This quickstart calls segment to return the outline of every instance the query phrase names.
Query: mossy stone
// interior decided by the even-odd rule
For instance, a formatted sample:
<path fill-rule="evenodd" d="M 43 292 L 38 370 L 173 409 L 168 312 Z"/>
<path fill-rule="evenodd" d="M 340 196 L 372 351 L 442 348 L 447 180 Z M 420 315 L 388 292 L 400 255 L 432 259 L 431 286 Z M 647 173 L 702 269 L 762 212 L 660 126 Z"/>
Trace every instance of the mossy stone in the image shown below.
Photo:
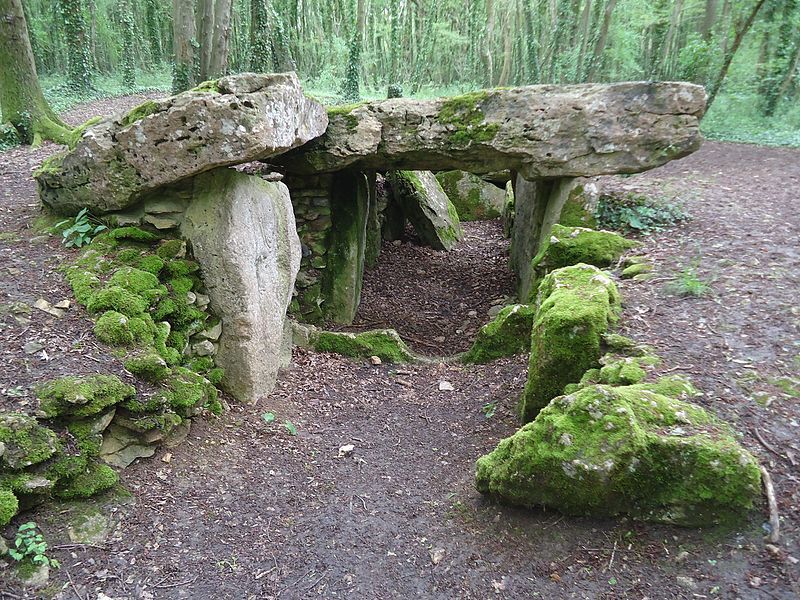
<path fill-rule="evenodd" d="M 599 360 L 602 355 L 602 337 L 617 320 L 621 309 L 619 296 L 616 286 L 607 275 L 594 266 L 580 264 L 555 270 L 544 278 L 539 289 L 539 302 L 532 331 L 528 379 L 520 405 L 520 412 L 523 422 L 529 422 L 553 398 L 562 394 L 566 385 L 579 382 L 585 371 L 599 366 Z"/>
<path fill-rule="evenodd" d="M 183 240 L 177 239 L 165 240 L 157 249 L 156 252 L 159 257 L 165 260 L 176 258 L 182 258 L 186 253 L 186 244 Z"/>
<path fill-rule="evenodd" d="M 137 390 L 132 386 L 124 383 L 116 376 L 112 375 L 94 375 L 83 377 L 74 377 L 68 376 L 48 381 L 37 388 L 36 392 L 40 402 L 40 408 L 48 418 L 52 418 L 67 415 L 74 417 L 85 417 L 95 415 L 135 395 Z"/>
<path fill-rule="evenodd" d="M 621 276 L 624 279 L 628 279 L 635 278 L 635 276 L 643 274 L 650 274 L 653 270 L 653 265 L 650 263 L 644 262 L 629 265 L 622 271 Z"/>
<path fill-rule="evenodd" d="M 130 317 L 142 315 L 149 307 L 149 301 L 125 288 L 118 285 L 110 285 L 97 291 L 90 296 L 86 303 L 87 310 L 91 313 L 98 313 L 112 310 Z"/>
<path fill-rule="evenodd" d="M 641 384 L 636 386 L 618 387 L 595 385 L 555 399 L 530 422 L 477 462 L 476 486 L 480 492 L 494 495 L 509 503 L 528 507 L 547 506 L 565 514 L 604 517 L 626 514 L 637 519 L 689 526 L 700 526 L 740 520 L 760 496 L 760 474 L 757 460 L 739 445 L 730 429 L 699 407 L 653 391 L 659 387 Z"/>
<path fill-rule="evenodd" d="M 115 240 L 125 240 L 147 244 L 151 244 L 160 239 L 158 235 L 155 234 L 136 227 L 128 226 L 130 227 L 124 227 L 112 229 L 108 234 L 108 237 Z"/>
<path fill-rule="evenodd" d="M 114 311 L 106 311 L 97 321 L 94 328 L 95 335 L 103 342 L 113 346 L 132 346 L 136 344 L 148 345 L 153 343 L 155 332 L 155 326 L 150 316 L 146 315 L 139 317 L 128 317 L 121 313 Z"/>
<path fill-rule="evenodd" d="M 88 498 L 112 487 L 118 482 L 119 477 L 116 471 L 107 465 L 95 462 L 91 462 L 84 471 L 74 477 L 60 482 L 54 494 L 60 498 L 65 499 Z"/>
<path fill-rule="evenodd" d="M 152 383 L 157 383 L 163 381 L 171 374 L 171 370 L 163 357 L 153 351 L 135 356 L 125 361 L 124 364 L 125 369 L 136 376 Z"/>
<path fill-rule="evenodd" d="M 50 429 L 39 424 L 34 417 L 20 413 L 12 413 L 0 413 L 0 442 L 4 447 L 4 451 L 0 457 L 0 464 L 14 470 L 22 469 L 32 465 L 40 463 L 50 458 L 59 450 L 61 446 L 55 432 Z"/>
<path fill-rule="evenodd" d="M 415 357 L 394 329 L 368 331 L 358 334 L 323 331 L 315 333 L 312 337 L 311 343 L 317 351 L 334 353 L 355 358 L 368 358 L 372 356 L 377 356 L 383 360 L 389 362 L 403 363 L 413 361 Z"/>
<path fill-rule="evenodd" d="M 496 317 L 480 329 L 475 341 L 469 351 L 461 358 L 464 363 L 484 363 L 503 357 L 523 353 L 527 353 L 530 349 L 532 328 L 536 311 L 535 306 L 517 304 L 504 307 Z"/>
<path fill-rule="evenodd" d="M 0 527 L 6 526 L 17 513 L 19 509 L 19 503 L 17 498 L 11 490 L 5 489 L 0 489 Z"/>

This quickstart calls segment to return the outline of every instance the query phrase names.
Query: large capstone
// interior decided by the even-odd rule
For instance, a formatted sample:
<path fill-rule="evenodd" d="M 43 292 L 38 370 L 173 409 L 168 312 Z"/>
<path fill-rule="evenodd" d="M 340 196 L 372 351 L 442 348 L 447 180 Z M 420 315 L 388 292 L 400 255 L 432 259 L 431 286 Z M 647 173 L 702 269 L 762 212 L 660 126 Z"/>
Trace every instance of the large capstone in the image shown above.
<path fill-rule="evenodd" d="M 611 84 L 590 84 L 563 86 L 545 85 L 481 91 L 451 98 L 425 100 L 397 99 L 366 103 L 355 107 L 339 107 L 329 110 L 330 124 L 325 135 L 306 146 L 277 159 L 291 171 L 308 173 L 329 172 L 350 168 L 365 170 L 401 169 L 454 170 L 482 173 L 511 169 L 527 179 L 641 172 L 693 152 L 701 145 L 699 122 L 705 110 L 706 97 L 703 87 L 686 83 L 631 82 Z"/>
<path fill-rule="evenodd" d="M 50 158 L 35 174 L 42 202 L 56 212 L 73 214 L 85 206 L 95 213 L 121 210 L 135 203 L 145 193 L 215 168 L 269 158 L 301 145 L 322 134 L 328 125 L 327 115 L 321 105 L 305 96 L 294 72 L 273 75 L 245 74 L 226 77 L 197 89 L 167 98 L 147 102 L 125 115 L 105 119 L 86 129 L 74 149 Z"/>
<path fill-rule="evenodd" d="M 681 392 L 691 387 L 658 382 L 621 387 L 594 385 L 555 399 L 532 421 L 510 437 L 501 441 L 494 451 L 478 460 L 476 482 L 479 491 L 493 495 L 508 503 L 529 507 L 545 506 L 566 514 L 604 517 L 626 514 L 638 519 L 690 526 L 699 526 L 740 519 L 760 495 L 760 474 L 756 459 L 740 446 L 729 428 L 699 407 L 679 399 Z"/>
<path fill-rule="evenodd" d="M 216 363 L 225 370 L 224 387 L 240 401 L 254 401 L 272 390 L 279 368 L 289 362 L 284 337 L 290 334 L 285 326 L 287 308 L 290 302 L 301 259 L 301 250 L 288 190 L 281 182 L 270 182 L 229 169 L 221 169 L 198 176 L 194 181 L 194 192 L 184 217 L 182 233 L 191 242 L 195 258 L 203 265 L 203 277 L 214 312 L 221 317 L 223 323 Z"/>

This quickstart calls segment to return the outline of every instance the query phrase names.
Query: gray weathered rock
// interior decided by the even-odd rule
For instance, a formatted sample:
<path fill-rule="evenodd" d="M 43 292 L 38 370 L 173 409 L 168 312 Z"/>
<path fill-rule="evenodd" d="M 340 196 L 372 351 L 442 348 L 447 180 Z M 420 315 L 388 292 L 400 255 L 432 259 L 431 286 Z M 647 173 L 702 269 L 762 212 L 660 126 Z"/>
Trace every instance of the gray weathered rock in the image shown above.
<path fill-rule="evenodd" d="M 126 468 L 138 458 L 152 457 L 156 450 L 156 446 L 142 443 L 139 434 L 125 427 L 112 423 L 105 431 L 103 435 L 103 443 L 100 450 L 100 458 L 110 465 L 122 469 Z"/>
<path fill-rule="evenodd" d="M 323 133 L 327 125 L 327 117 L 321 105 L 305 96 L 294 73 L 266 75 L 246 74 L 224 77 L 211 86 L 155 101 L 149 101 L 125 115 L 108 118 L 88 128 L 74 149 L 49 159 L 35 175 L 43 203 L 57 212 L 73 213 L 85 206 L 97 214 L 126 208 L 147 192 L 215 168 L 269 158 L 301 145 Z"/>
<path fill-rule="evenodd" d="M 457 210 L 460 221 L 473 221 L 497 218 L 501 215 L 505 202 L 505 187 L 501 188 L 473 174 L 461 171 L 447 171 L 438 173 L 436 177 L 445 192 Z"/>
<path fill-rule="evenodd" d="M 267 181 L 229 169 L 220 169 L 197 177 L 194 182 L 194 196 L 184 216 L 182 234 L 191 242 L 196 260 L 202 265 L 204 282 L 214 311 L 222 320 L 223 326 L 216 358 L 217 365 L 225 369 L 224 387 L 240 401 L 251 402 L 269 393 L 274 385 L 281 360 L 285 320 L 301 258 L 301 251 L 288 190 L 283 183 Z"/>
<path fill-rule="evenodd" d="M 701 86 L 685 83 L 626 82 L 607 85 L 591 84 L 564 86 L 546 85 L 476 92 L 453 98 L 428 100 L 398 99 L 367 103 L 350 110 L 336 108 L 329 111 L 330 124 L 325 135 L 305 147 L 276 159 L 293 172 L 330 172 L 345 168 L 457 170 L 479 173 L 511 169 L 528 179 L 640 172 L 693 152 L 700 144 L 699 120 L 705 109 L 705 92 Z"/>
<path fill-rule="evenodd" d="M 456 209 L 431 171 L 396 171 L 389 174 L 393 195 L 402 208 L 405 215 L 414 227 L 423 244 L 428 245 L 437 250 L 451 250 L 463 236 Z"/>

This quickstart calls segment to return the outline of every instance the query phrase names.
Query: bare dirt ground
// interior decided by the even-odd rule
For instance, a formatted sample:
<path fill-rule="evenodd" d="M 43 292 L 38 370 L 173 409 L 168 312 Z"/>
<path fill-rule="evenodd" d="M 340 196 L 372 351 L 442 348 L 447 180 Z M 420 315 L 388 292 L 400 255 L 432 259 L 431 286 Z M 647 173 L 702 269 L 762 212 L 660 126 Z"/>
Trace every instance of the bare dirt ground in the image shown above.
<path fill-rule="evenodd" d="M 688 225 L 647 238 L 645 249 L 656 261 L 658 278 L 647 282 L 624 282 L 623 331 L 654 346 L 664 359 L 662 370 L 689 373 L 706 394 L 699 402 L 739 427 L 743 442 L 773 473 L 783 521 L 781 545 L 776 554 L 765 548 L 763 506 L 735 530 L 689 530 L 628 521 L 566 518 L 550 511 L 526 511 L 500 506 L 474 492 L 473 461 L 517 428 L 514 408 L 525 381 L 526 357 L 467 367 L 453 364 L 378 366 L 298 350 L 274 393 L 254 406 L 236 406 L 218 419 L 197 420 L 186 443 L 136 464 L 121 474 L 130 498 L 111 495 L 95 502 L 115 525 L 107 540 L 90 546 L 70 544 L 64 525 L 85 507 L 51 503 L 17 519 L 38 521 L 63 567 L 51 574 L 51 587 L 39 594 L 20 589 L 0 566 L 0 598 L 97 598 L 100 593 L 119 599 L 371 598 L 797 598 L 800 592 L 797 560 L 800 556 L 798 461 L 799 407 L 785 380 L 798 375 L 798 194 L 800 151 L 709 143 L 697 154 L 651 173 L 613 182 L 679 193 L 695 218 Z M 34 152 L 23 149 L 3 154 L 0 166 L 0 304 L 33 303 L 40 295 L 54 302 L 70 295 L 56 268 L 70 253 L 55 240 L 39 239 L 29 226 L 38 213 L 30 171 L 53 147 Z M 78 372 L 124 372 L 106 350 L 92 340 L 88 318 L 79 308 L 71 308 L 69 316 L 57 321 L 34 308 L 26 325 L 6 310 L 0 331 L 2 407 L 30 407 L 32 386 L 41 378 Z M 389 248 L 382 258 L 396 266 L 397 290 L 410 289 L 408 301 L 426 306 L 426 287 L 404 281 L 418 271 L 441 275 L 460 254 L 425 253 L 401 246 Z M 700 299 L 679 298 L 664 291 L 665 280 L 698 257 L 700 275 L 712 281 L 712 294 Z M 489 280 L 506 281 L 505 265 L 495 259 L 494 238 L 469 235 L 466 253 L 492 261 L 465 265 Z M 462 275 L 427 305 L 445 302 L 481 314 L 497 295 L 486 285 L 483 299 L 464 294 Z M 44 350 L 26 356 L 22 345 L 30 339 L 40 340 Z M 413 336 L 442 336 L 438 330 L 410 329 Z M 365 299 L 380 291 L 371 280 L 365 281 Z M 354 454 L 340 458 L 339 447 L 353 443 Z M 451 381 L 455 391 L 438 391 L 441 380 Z M 261 417 L 269 410 L 279 417 L 269 425 Z M 447 332 L 463 318 L 445 318 Z M 282 424 L 287 418 L 298 431 L 294 436 Z M 404 326 L 385 313 L 386 325 Z"/>

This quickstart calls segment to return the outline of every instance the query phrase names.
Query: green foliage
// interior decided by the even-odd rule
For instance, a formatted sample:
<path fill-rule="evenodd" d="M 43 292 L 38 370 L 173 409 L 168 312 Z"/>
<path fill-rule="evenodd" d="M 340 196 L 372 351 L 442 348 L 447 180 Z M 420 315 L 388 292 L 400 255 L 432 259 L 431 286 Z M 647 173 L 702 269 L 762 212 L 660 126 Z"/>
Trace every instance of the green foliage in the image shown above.
<path fill-rule="evenodd" d="M 667 290 L 671 293 L 681 296 L 688 297 L 701 297 L 707 295 L 712 289 L 710 284 L 702 279 L 698 272 L 698 263 L 697 262 L 688 266 L 678 273 L 675 279 L 666 286 Z"/>
<path fill-rule="evenodd" d="M 71 225 L 62 231 L 63 242 L 66 247 L 75 247 L 79 248 L 90 243 L 95 236 L 108 228 L 105 224 L 101 223 L 98 219 L 90 215 L 87 208 L 83 208 L 74 218 L 65 220 L 60 222 L 55 225 L 57 229 L 71 222 Z"/>
<path fill-rule="evenodd" d="M 0 123 L 0 153 L 20 145 L 21 141 L 18 131 L 14 126 L 8 123 Z"/>
<path fill-rule="evenodd" d="M 599 228 L 619 231 L 625 233 L 633 233 L 648 234 L 668 228 L 690 219 L 690 215 L 681 207 L 671 202 L 667 201 L 652 199 L 646 196 L 629 193 L 624 195 L 616 194 L 603 194 L 599 197 L 594 215 Z"/>
<path fill-rule="evenodd" d="M 34 521 L 21 524 L 16 534 L 13 547 L 9 549 L 9 555 L 16 561 L 30 560 L 35 565 L 45 565 L 56 569 L 61 565 L 57 560 L 49 558 L 46 554 L 48 545 L 43 536 L 37 529 L 37 525 Z"/>

